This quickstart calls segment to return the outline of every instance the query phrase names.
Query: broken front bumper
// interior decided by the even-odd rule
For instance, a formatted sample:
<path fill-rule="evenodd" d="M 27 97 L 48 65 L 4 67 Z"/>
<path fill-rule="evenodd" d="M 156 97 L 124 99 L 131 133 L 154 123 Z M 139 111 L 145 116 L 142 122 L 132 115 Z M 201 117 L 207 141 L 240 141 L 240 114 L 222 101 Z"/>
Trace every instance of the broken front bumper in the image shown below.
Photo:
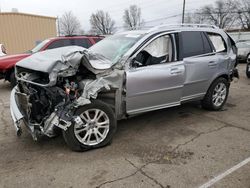
<path fill-rule="evenodd" d="M 18 85 L 11 91 L 10 102 L 10 110 L 12 118 L 14 122 L 14 126 L 16 130 L 17 135 L 20 136 L 22 132 L 21 126 L 23 123 L 32 136 L 34 140 L 38 140 L 39 136 L 45 135 L 49 137 L 53 137 L 56 135 L 54 131 L 54 127 L 57 127 L 65 131 L 66 131 L 69 126 L 70 126 L 72 122 L 70 121 L 64 120 L 61 118 L 54 112 L 45 120 L 44 125 L 45 126 L 41 126 L 41 124 L 30 123 L 28 119 L 28 115 L 29 111 L 28 109 L 31 104 L 28 101 L 28 97 L 25 93 L 20 93 L 18 89 Z M 78 118 L 74 119 L 76 123 L 79 122 L 79 118 L 77 119 Z"/>
<path fill-rule="evenodd" d="M 22 133 L 21 125 L 24 124 L 27 128 L 28 130 L 31 134 L 34 140 L 38 140 L 37 135 L 38 135 L 33 124 L 29 124 L 27 121 L 27 115 L 25 115 L 25 111 L 21 111 L 23 110 L 19 107 L 26 103 L 26 106 L 23 106 L 27 108 L 28 102 L 26 101 L 27 99 L 27 95 L 23 94 L 18 91 L 18 86 L 17 86 L 12 89 L 10 99 L 10 110 L 12 118 L 14 122 L 14 126 L 16 130 L 17 136 L 20 136 Z"/>
<path fill-rule="evenodd" d="M 17 86 L 13 88 L 11 92 L 10 99 L 10 110 L 12 118 L 14 122 L 14 126 L 16 130 L 17 135 L 20 136 L 22 132 L 21 129 L 21 123 L 24 117 L 20 110 L 19 109 L 18 104 L 17 106 L 16 98 Z"/>

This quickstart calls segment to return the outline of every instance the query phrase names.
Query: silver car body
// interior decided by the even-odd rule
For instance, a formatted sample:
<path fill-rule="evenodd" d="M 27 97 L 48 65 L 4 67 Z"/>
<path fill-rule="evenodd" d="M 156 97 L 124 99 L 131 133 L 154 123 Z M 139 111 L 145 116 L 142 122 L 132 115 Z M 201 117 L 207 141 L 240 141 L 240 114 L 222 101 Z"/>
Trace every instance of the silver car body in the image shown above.
<path fill-rule="evenodd" d="M 148 111 L 169 107 L 180 105 L 183 102 L 196 99 L 198 100 L 203 98 L 212 82 L 217 78 L 221 76 L 229 77 L 232 73 L 236 62 L 236 55 L 233 51 L 230 40 L 227 35 L 223 30 L 210 28 L 195 28 L 195 29 L 187 27 L 188 28 L 181 28 L 166 32 L 163 29 L 161 34 L 157 35 L 145 44 L 132 56 L 131 55 L 143 42 L 144 41 L 151 36 L 159 32 L 159 30 L 151 32 L 139 41 L 137 45 L 130 49 L 126 55 L 129 58 L 125 61 L 129 65 L 129 61 L 133 59 L 141 49 L 143 49 L 149 42 L 162 35 L 185 31 L 202 31 L 206 32 L 217 33 L 222 36 L 228 47 L 225 53 L 214 53 L 185 58 L 181 61 L 164 64 L 143 67 L 135 69 L 130 66 L 126 67 L 127 82 L 126 110 L 128 114 L 135 114 Z"/>
<path fill-rule="evenodd" d="M 231 40 L 224 31 L 213 27 L 167 27 L 161 27 L 146 31 L 139 31 L 125 32 L 129 35 L 136 35 L 138 34 L 143 35 L 123 56 L 116 64 L 103 68 L 101 64 L 96 63 L 94 68 L 94 61 L 85 62 L 85 66 L 93 73 L 96 74 L 97 80 L 83 80 L 83 94 L 75 101 L 75 106 L 80 106 L 90 103 L 93 98 L 102 98 L 101 95 L 112 95 L 114 103 L 114 109 L 117 119 L 121 119 L 128 116 L 154 110 L 180 105 L 184 102 L 192 100 L 199 100 L 203 98 L 212 82 L 219 77 L 224 77 L 231 80 L 236 60 L 236 55 L 231 44 Z M 174 39 L 173 46 L 175 53 L 173 62 L 141 67 L 136 68 L 132 66 L 132 62 L 139 52 L 152 41 L 158 37 L 165 35 L 172 35 L 186 31 L 194 31 L 209 32 L 219 34 L 224 40 L 227 50 L 224 52 L 214 52 L 185 58 L 181 60 L 177 60 L 177 45 Z M 16 93 L 20 92 L 17 86 L 12 90 L 11 99 L 11 114 L 14 121 L 16 129 L 20 131 L 20 122 L 23 120 L 31 132 L 33 131 L 33 126 L 26 121 L 23 114 L 19 108 L 20 101 L 17 100 Z M 77 66 L 77 59 L 81 56 L 88 60 L 89 55 L 87 50 L 83 49 L 84 53 L 80 53 L 78 48 L 72 58 L 73 65 Z M 52 65 L 55 67 L 52 71 L 54 75 L 59 73 L 62 66 Z M 29 65 L 32 70 L 32 55 L 28 60 L 24 60 L 23 64 Z M 17 74 L 17 79 L 22 82 L 30 82 L 27 77 L 20 78 Z M 54 62 L 60 61 L 63 62 L 61 55 L 57 58 L 52 58 Z M 50 76 L 50 83 L 56 83 L 56 77 Z M 46 131 L 41 128 L 42 133 L 47 135 Z M 57 125 L 64 130 L 68 128 Z M 41 56 L 35 59 L 42 61 Z M 49 58 L 43 58 L 49 62 Z M 66 62 L 72 61 L 66 58 Z M 36 139 L 35 133 L 32 138 Z M 17 66 L 22 65 L 22 63 L 18 63 Z M 65 63 L 63 69 L 66 70 Z M 46 54 L 51 52 L 42 52 Z M 46 121 L 49 119 L 54 117 L 49 117 Z M 71 55 L 65 57 L 72 57 Z"/>

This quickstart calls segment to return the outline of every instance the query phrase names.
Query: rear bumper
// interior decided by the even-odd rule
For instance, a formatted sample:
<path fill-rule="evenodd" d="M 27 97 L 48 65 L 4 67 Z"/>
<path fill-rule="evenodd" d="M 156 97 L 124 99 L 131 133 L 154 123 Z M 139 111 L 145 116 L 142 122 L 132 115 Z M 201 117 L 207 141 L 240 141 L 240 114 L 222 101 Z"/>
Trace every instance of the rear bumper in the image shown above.
<path fill-rule="evenodd" d="M 16 96 L 17 87 L 14 87 L 11 92 L 10 99 L 10 108 L 11 116 L 13 120 L 17 135 L 20 136 L 22 131 L 21 130 L 21 123 L 24 117 L 19 108 L 17 104 L 15 94 Z"/>

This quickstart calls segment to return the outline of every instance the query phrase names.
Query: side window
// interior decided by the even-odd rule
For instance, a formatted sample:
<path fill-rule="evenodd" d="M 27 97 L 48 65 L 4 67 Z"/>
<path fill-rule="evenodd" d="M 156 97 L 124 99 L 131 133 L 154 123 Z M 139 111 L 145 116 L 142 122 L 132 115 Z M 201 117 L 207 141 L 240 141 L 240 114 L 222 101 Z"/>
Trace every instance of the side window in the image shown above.
<path fill-rule="evenodd" d="M 202 33 L 197 31 L 185 31 L 181 33 L 182 37 L 182 45 L 181 43 L 182 49 L 182 56 L 183 58 L 188 57 L 205 54 L 204 49 L 203 42 Z"/>
<path fill-rule="evenodd" d="M 145 66 L 159 64 L 163 63 L 170 62 L 172 61 L 173 53 L 173 49 L 171 37 L 169 35 L 165 35 L 165 36 L 158 37 L 158 38 L 154 40 L 150 43 L 142 50 L 138 53 L 135 59 L 136 61 L 140 63 L 140 66 Z"/>
<path fill-rule="evenodd" d="M 210 53 L 214 52 L 213 51 L 212 47 L 209 42 L 209 40 L 205 33 L 202 33 L 203 43 L 204 48 L 204 52 L 205 54 Z"/>
<path fill-rule="evenodd" d="M 209 38 L 211 41 L 214 47 L 216 53 L 217 52 L 224 52 L 226 51 L 226 47 L 225 42 L 222 37 L 218 34 L 214 33 L 207 33 Z"/>
<path fill-rule="evenodd" d="M 57 40 L 51 43 L 47 48 L 48 49 L 60 48 L 61 47 L 68 46 L 72 45 L 71 41 L 68 39 L 63 39 L 61 40 Z"/>
<path fill-rule="evenodd" d="M 89 48 L 92 44 L 90 42 L 87 38 L 80 38 L 78 39 L 73 39 L 73 45 L 80 46 L 85 48 Z"/>

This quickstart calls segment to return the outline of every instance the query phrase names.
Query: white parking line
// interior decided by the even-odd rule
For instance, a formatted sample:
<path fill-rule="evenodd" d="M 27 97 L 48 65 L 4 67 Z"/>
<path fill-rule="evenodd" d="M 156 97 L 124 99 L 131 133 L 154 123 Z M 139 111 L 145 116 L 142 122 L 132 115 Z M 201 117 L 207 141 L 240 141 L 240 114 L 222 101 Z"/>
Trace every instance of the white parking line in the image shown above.
<path fill-rule="evenodd" d="M 225 177 L 233 172 L 237 170 L 245 165 L 250 162 L 250 157 L 248 158 L 236 165 L 229 169 L 223 173 L 222 173 L 209 181 L 206 183 L 200 186 L 199 188 L 207 188 L 211 186 Z"/>

